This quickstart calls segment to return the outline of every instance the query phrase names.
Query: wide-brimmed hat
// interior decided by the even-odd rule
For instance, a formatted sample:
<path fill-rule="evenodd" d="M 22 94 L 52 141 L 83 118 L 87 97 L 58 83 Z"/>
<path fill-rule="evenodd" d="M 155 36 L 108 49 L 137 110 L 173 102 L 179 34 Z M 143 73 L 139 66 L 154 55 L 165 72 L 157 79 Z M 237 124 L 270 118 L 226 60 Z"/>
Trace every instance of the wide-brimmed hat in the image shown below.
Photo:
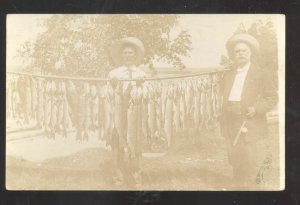
<path fill-rule="evenodd" d="M 228 53 L 229 57 L 232 57 L 233 51 L 234 46 L 238 43 L 244 43 L 248 45 L 251 49 L 253 53 L 254 54 L 258 54 L 259 52 L 260 47 L 259 43 L 256 38 L 255 39 L 252 35 L 246 34 L 237 34 L 235 35 L 234 35 L 227 41 L 226 46 Z"/>
<path fill-rule="evenodd" d="M 141 64 L 142 61 L 144 57 L 145 53 L 144 45 L 143 44 L 138 38 L 134 37 L 128 37 L 121 39 L 114 42 L 110 48 L 110 53 L 113 60 L 116 65 L 122 65 L 123 63 L 122 50 L 126 44 L 134 47 L 136 51 L 136 57 L 135 64 L 137 65 Z"/>

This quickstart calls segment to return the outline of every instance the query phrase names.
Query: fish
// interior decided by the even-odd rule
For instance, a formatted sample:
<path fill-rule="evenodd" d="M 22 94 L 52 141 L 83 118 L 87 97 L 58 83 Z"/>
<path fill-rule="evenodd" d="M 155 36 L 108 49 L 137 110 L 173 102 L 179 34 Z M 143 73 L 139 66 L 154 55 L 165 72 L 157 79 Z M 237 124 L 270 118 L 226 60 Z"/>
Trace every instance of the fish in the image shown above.
<path fill-rule="evenodd" d="M 90 101 L 90 105 L 89 105 L 91 112 L 90 110 L 91 118 L 91 129 L 94 130 L 96 129 L 98 122 L 97 123 L 98 119 L 99 113 L 98 115 L 99 109 L 99 102 L 98 93 L 96 85 L 91 85 Z"/>
<path fill-rule="evenodd" d="M 13 79 L 11 77 L 7 77 L 6 84 L 6 117 L 12 117 L 12 111 L 11 107 L 12 108 L 11 104 L 12 102 L 12 95 L 13 83 Z"/>
<path fill-rule="evenodd" d="M 62 89 L 63 95 L 63 120 L 64 124 L 63 122 L 64 129 L 63 134 L 64 134 L 66 138 L 67 136 L 67 130 L 71 123 L 70 124 L 69 108 L 66 96 L 66 84 L 64 81 Z"/>
<path fill-rule="evenodd" d="M 206 118 L 207 120 L 206 111 L 206 102 L 207 104 L 206 97 L 206 86 L 205 88 L 206 83 L 206 79 L 204 78 L 201 85 L 201 89 L 200 102 L 200 129 L 202 128 L 205 123 Z"/>
<path fill-rule="evenodd" d="M 19 76 L 17 80 L 17 91 L 20 98 L 21 103 L 22 101 L 23 108 L 22 106 L 23 110 L 21 110 L 25 112 L 25 108 L 26 96 L 26 89 L 24 89 L 27 83 L 26 77 L 24 76 Z"/>
<path fill-rule="evenodd" d="M 55 132 L 56 132 L 58 128 L 57 129 L 58 119 L 58 97 L 57 93 L 58 91 L 58 87 L 55 81 L 52 81 L 51 83 L 50 100 L 51 111 L 50 116 L 50 122 L 51 138 L 55 138 Z"/>
<path fill-rule="evenodd" d="M 12 99 L 13 111 L 13 115 L 14 119 L 16 119 L 18 124 L 22 124 L 22 116 L 25 116 L 25 111 L 24 106 L 25 102 L 24 104 L 25 99 L 22 100 L 21 95 L 22 91 L 24 94 L 24 91 L 19 90 L 19 86 L 21 83 L 20 84 L 20 79 L 21 78 L 17 77 L 15 83 L 15 89 L 12 94 Z M 23 84 L 22 86 L 24 86 Z"/>
<path fill-rule="evenodd" d="M 149 144 L 149 133 L 148 120 L 149 116 L 148 111 L 149 95 L 148 86 L 146 85 L 143 86 L 142 95 L 142 114 L 142 121 L 141 119 L 142 125 L 142 131 L 143 141 L 145 141 L 146 140 Z"/>
<path fill-rule="evenodd" d="M 155 88 L 155 92 L 154 90 L 155 96 L 154 94 L 155 101 L 156 119 L 156 126 L 157 130 L 155 134 L 157 136 L 155 137 L 160 137 L 162 134 L 162 123 L 163 119 L 162 110 L 162 97 L 161 99 L 162 92 L 162 88 L 160 84 L 158 83 L 156 83 Z"/>
<path fill-rule="evenodd" d="M 142 141 L 141 143 L 143 131 L 142 129 L 142 125 L 143 115 L 142 111 L 143 105 L 142 107 L 143 93 L 143 89 L 142 85 L 138 85 L 140 86 L 137 86 L 137 101 L 136 105 L 137 109 L 137 132 L 136 147 L 135 151 L 136 157 L 140 156 L 140 155 L 142 151 L 141 147 L 142 143 Z"/>
<path fill-rule="evenodd" d="M 31 78 L 31 97 L 32 95 L 31 100 L 32 98 L 31 103 L 31 119 L 32 117 L 35 121 L 37 116 L 37 111 L 38 97 L 37 84 L 37 80 L 35 78 Z"/>
<path fill-rule="evenodd" d="M 74 83 L 70 80 L 69 79 L 66 83 L 66 97 L 68 110 L 69 116 L 72 122 L 73 126 L 77 127 L 77 120 L 78 116 L 77 112 L 78 102 L 78 96 L 76 87 Z"/>
<path fill-rule="evenodd" d="M 62 133 L 62 136 L 66 138 L 67 136 L 67 127 L 68 121 L 67 123 L 68 117 L 68 111 L 66 95 L 66 87 L 64 82 L 62 81 L 60 82 L 58 82 L 58 89 L 57 93 L 58 97 L 58 125 L 59 131 L 63 132 Z"/>
<path fill-rule="evenodd" d="M 126 136 L 126 128 L 128 124 L 126 118 L 127 106 L 125 101 L 127 101 L 127 95 L 125 98 L 124 93 L 124 86 L 126 86 L 122 83 L 119 83 L 116 87 L 114 91 L 114 101 L 115 103 L 113 108 L 113 117 L 114 127 L 116 130 L 118 134 L 119 138 L 119 143 L 121 140 L 122 144 L 124 144 Z"/>
<path fill-rule="evenodd" d="M 212 88 L 212 84 L 211 77 L 209 76 L 207 77 L 208 81 L 207 79 L 206 94 L 206 109 L 207 117 L 206 124 L 206 128 L 209 128 L 209 124 L 212 120 L 213 119 L 212 104 L 212 97 L 211 93 L 212 94 L 211 90 Z"/>
<path fill-rule="evenodd" d="M 195 93 L 193 107 L 193 116 L 194 126 L 196 133 L 198 133 L 200 125 L 200 119 L 201 117 L 200 112 L 200 108 L 201 92 L 201 79 L 199 79 L 195 82 L 194 83 L 194 87 Z"/>
<path fill-rule="evenodd" d="M 148 111 L 149 121 L 150 138 L 152 141 L 155 137 L 155 136 L 157 129 L 157 125 L 156 118 L 157 120 L 156 103 L 154 91 L 154 87 L 152 84 L 149 88 L 149 98 Z"/>
<path fill-rule="evenodd" d="M 165 118 L 164 120 L 166 105 L 167 95 L 168 87 L 165 82 L 160 82 L 160 85 L 162 89 L 161 94 L 160 107 L 161 105 L 161 130 L 164 131 L 163 126 L 164 128 L 164 124 Z"/>
<path fill-rule="evenodd" d="M 104 98 L 104 130 L 103 135 L 107 145 L 111 145 L 112 141 L 112 133 L 114 126 L 114 118 L 113 120 L 114 113 L 113 113 L 115 105 L 114 91 L 110 84 L 108 84 L 103 88 Z"/>
<path fill-rule="evenodd" d="M 219 120 L 219 116 L 221 115 L 221 99 L 220 86 L 220 82 L 219 73 L 217 73 L 212 76 L 214 76 L 213 81 L 213 94 L 215 103 L 214 118 L 215 120 Z"/>
<path fill-rule="evenodd" d="M 76 105 L 77 105 L 75 110 L 76 114 L 76 121 L 75 125 L 76 129 L 76 140 L 80 140 L 78 141 L 84 140 L 88 140 L 88 130 L 90 111 L 88 107 L 88 103 L 89 89 L 90 88 L 88 83 L 86 82 L 79 82 L 78 86 L 77 95 L 77 101 Z"/>
<path fill-rule="evenodd" d="M 222 100 L 220 90 L 220 79 L 221 81 L 219 74 L 216 74 L 215 82 L 215 86 L 214 90 L 215 92 L 214 91 L 216 98 L 215 96 L 216 100 L 216 112 L 217 116 L 215 117 L 219 117 L 221 114 L 222 104 Z"/>
<path fill-rule="evenodd" d="M 25 84 L 23 85 L 25 88 L 25 89 L 23 88 L 25 92 L 25 103 L 24 101 L 25 109 L 25 116 L 24 123 L 29 124 L 30 120 L 31 112 L 32 114 L 31 106 L 32 102 L 31 87 L 31 81 L 29 77 L 26 77 L 25 80 Z"/>
<path fill-rule="evenodd" d="M 186 94 L 185 96 L 186 110 L 188 115 L 192 114 L 191 113 L 191 109 L 192 107 L 193 97 L 194 93 L 190 79 L 189 82 L 187 79 L 186 88 L 186 92 L 185 90 Z"/>
<path fill-rule="evenodd" d="M 18 91 L 18 87 L 19 77 L 17 76 L 15 76 L 13 86 L 12 97 L 12 101 L 11 105 L 12 103 L 13 116 L 14 118 L 18 116 L 19 118 L 22 113 L 24 111 L 19 109 L 23 108 L 22 103 L 22 101 L 20 95 L 19 96 L 20 92 Z"/>
<path fill-rule="evenodd" d="M 45 84 L 46 84 L 45 91 L 45 95 L 44 112 L 44 127 L 47 137 L 50 137 L 51 130 L 50 125 L 51 120 L 51 116 L 52 110 L 51 112 L 52 106 L 51 107 L 52 101 L 52 84 L 51 80 L 47 80 Z"/>
<path fill-rule="evenodd" d="M 219 95 L 219 91 L 218 78 L 218 74 L 213 74 L 212 85 L 212 96 L 213 112 L 213 116 L 216 120 L 217 119 L 220 113 L 219 112 L 219 107 L 218 103 L 219 99 L 218 100 Z"/>
<path fill-rule="evenodd" d="M 7 87 L 8 89 L 7 100 L 6 104 L 7 103 L 9 111 L 9 117 L 13 117 L 14 119 L 15 114 L 16 114 L 14 109 L 16 102 L 14 102 L 13 98 L 14 94 L 16 91 L 16 82 L 17 82 L 15 77 L 13 76 L 11 76 L 8 82 L 6 83 L 8 83 Z"/>
<path fill-rule="evenodd" d="M 175 132 L 177 135 L 180 131 L 180 92 L 181 92 L 179 87 L 175 87 L 174 90 L 175 88 L 174 99 L 174 120 Z"/>
<path fill-rule="evenodd" d="M 132 157 L 135 157 L 136 155 L 137 149 L 136 151 L 138 140 L 138 121 L 137 123 L 138 117 L 138 106 L 139 96 L 138 89 L 135 85 L 130 92 L 130 97 L 128 106 L 127 115 L 127 138 L 129 155 Z"/>
<path fill-rule="evenodd" d="M 82 111 L 83 123 L 83 140 L 89 141 L 87 140 L 89 139 L 88 132 L 89 126 L 91 123 L 91 109 L 89 105 L 90 103 L 90 97 L 91 87 L 89 83 L 90 82 L 87 82 L 83 83 L 83 93 L 80 105 L 83 107 L 80 110 Z"/>
<path fill-rule="evenodd" d="M 180 103 L 180 121 L 182 129 L 183 132 L 186 133 L 188 128 L 187 118 L 188 118 L 187 108 L 185 99 L 186 99 L 185 97 L 186 85 L 185 81 L 183 81 L 181 82 L 181 86 L 182 90 L 181 88 Z"/>
<path fill-rule="evenodd" d="M 105 91 L 105 85 L 101 83 L 99 83 L 97 87 L 98 95 L 98 135 L 99 139 L 104 140 L 104 129 L 105 111 L 105 94 L 104 89 Z"/>
<path fill-rule="evenodd" d="M 173 85 L 169 85 L 166 102 L 165 119 L 164 130 L 166 134 L 167 144 L 168 147 L 172 146 L 171 145 L 172 138 L 173 134 L 173 119 L 174 113 L 173 115 L 174 109 L 173 103 L 174 98 L 174 94 Z"/>
<path fill-rule="evenodd" d="M 45 99 L 44 92 L 44 88 L 45 84 L 43 79 L 39 78 L 37 82 L 37 91 L 38 91 L 37 95 L 38 99 L 37 110 L 37 127 L 41 127 L 44 126 L 44 97 Z"/>

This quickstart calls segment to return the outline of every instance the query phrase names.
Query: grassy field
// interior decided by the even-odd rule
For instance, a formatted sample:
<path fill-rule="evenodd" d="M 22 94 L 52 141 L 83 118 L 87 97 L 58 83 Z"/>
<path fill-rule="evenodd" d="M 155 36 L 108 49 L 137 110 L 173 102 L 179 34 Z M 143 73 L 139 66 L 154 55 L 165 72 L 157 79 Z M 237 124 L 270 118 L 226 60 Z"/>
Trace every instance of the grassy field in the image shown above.
<path fill-rule="evenodd" d="M 141 165 L 142 169 L 142 184 L 136 189 L 151 190 L 221 190 L 225 189 L 229 190 L 234 189 L 232 181 L 232 171 L 230 166 L 227 161 L 227 157 L 225 143 L 224 139 L 218 135 L 218 128 L 210 131 L 204 131 L 196 138 L 177 137 L 174 146 L 161 157 L 142 157 Z M 111 184 L 110 180 L 114 171 L 111 160 L 111 154 L 109 150 L 100 148 L 89 148 L 66 157 L 51 158 L 40 163 L 34 163 L 7 156 L 6 185 L 8 189 L 37 190 L 120 190 L 128 188 Z M 274 154 L 273 166 L 268 171 L 268 178 L 272 181 L 272 185 L 278 185 L 278 156 L 276 151 L 278 147 L 278 141 L 272 139 Z M 276 128 L 274 134 L 276 135 Z"/>

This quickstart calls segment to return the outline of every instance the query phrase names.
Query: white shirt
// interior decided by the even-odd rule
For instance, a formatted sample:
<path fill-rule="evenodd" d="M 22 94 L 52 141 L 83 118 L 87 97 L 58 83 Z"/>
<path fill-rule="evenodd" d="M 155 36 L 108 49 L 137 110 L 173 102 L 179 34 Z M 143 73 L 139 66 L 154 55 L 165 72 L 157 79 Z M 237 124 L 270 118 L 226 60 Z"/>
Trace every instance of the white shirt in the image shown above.
<path fill-rule="evenodd" d="M 125 66 L 122 66 L 112 70 L 109 74 L 108 76 L 109 78 L 126 79 L 133 79 L 142 78 L 146 77 L 146 73 L 143 71 L 139 69 L 135 66 L 132 66 L 129 70 L 129 68 Z"/>
<path fill-rule="evenodd" d="M 250 63 L 249 63 L 244 66 L 237 69 L 237 74 L 236 74 L 234 82 L 232 87 L 231 90 L 228 100 L 231 101 L 241 101 L 241 97 L 245 81 L 248 71 L 250 67 Z"/>
<path fill-rule="evenodd" d="M 129 70 L 129 68 L 125 66 L 122 66 L 112 70 L 108 75 L 109 78 L 124 79 L 141 79 L 146 77 L 146 73 L 135 66 L 132 66 Z M 135 81 L 126 81 L 128 82 L 124 82 L 123 86 L 123 90 L 125 90 L 131 82 L 132 87 L 133 86 L 135 86 Z"/>

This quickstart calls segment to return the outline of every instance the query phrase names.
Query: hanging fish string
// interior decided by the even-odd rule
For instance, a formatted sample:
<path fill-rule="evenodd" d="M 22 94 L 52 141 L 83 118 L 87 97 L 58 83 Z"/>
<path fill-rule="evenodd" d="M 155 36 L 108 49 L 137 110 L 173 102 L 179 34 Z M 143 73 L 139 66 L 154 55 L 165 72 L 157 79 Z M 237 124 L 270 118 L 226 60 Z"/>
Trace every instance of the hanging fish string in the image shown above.
<path fill-rule="evenodd" d="M 217 71 L 205 72 L 176 76 L 146 78 L 139 84 L 133 84 L 130 89 L 125 86 L 135 80 L 119 80 L 115 82 L 110 79 L 86 78 L 63 76 L 38 75 L 19 72 L 7 72 L 7 84 L 6 88 L 7 102 L 6 106 L 7 118 L 23 128 L 42 129 L 46 137 L 53 139 L 57 137 L 70 138 L 72 131 L 75 131 L 75 140 L 80 142 L 87 141 L 95 135 L 99 141 L 105 141 L 108 145 L 111 143 L 114 127 L 119 135 L 126 139 L 130 137 L 135 140 L 130 144 L 141 142 L 145 144 L 143 149 L 150 151 L 157 151 L 172 146 L 176 137 L 191 137 L 191 135 L 198 135 L 201 129 L 211 129 L 212 125 L 219 117 L 221 110 L 220 81 L 225 71 Z M 190 132 L 191 128 L 195 132 Z M 126 95 L 126 89 L 129 89 Z"/>

